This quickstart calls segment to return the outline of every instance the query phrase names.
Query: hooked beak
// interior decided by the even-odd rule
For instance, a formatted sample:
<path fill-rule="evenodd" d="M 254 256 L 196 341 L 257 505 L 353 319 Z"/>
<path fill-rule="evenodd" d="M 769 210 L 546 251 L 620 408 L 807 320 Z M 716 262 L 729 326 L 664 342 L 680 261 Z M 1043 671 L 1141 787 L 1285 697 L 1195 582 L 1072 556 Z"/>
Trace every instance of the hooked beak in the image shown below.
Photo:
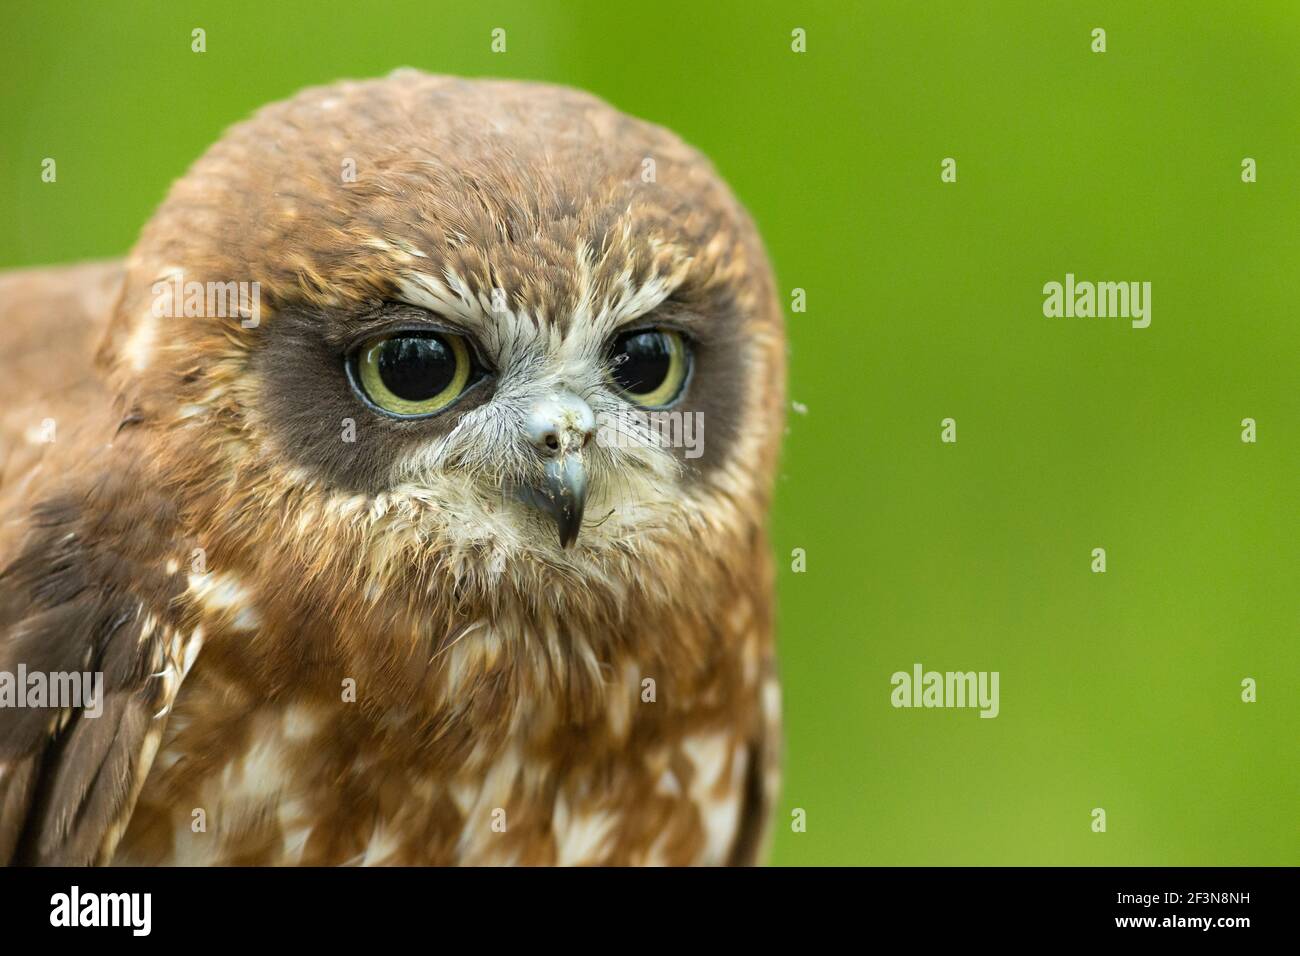
<path fill-rule="evenodd" d="M 561 547 L 567 549 L 578 537 L 584 513 L 588 487 L 583 450 L 595 432 L 595 418 L 587 403 L 567 388 L 559 388 L 543 397 L 529 410 L 524 423 L 525 434 L 543 461 L 543 477 L 538 485 L 519 489 L 519 498 L 549 515 L 555 520 Z"/>
<path fill-rule="evenodd" d="M 586 470 L 580 454 L 572 452 L 546 462 L 544 469 L 544 478 L 538 486 L 522 489 L 521 497 L 528 503 L 550 515 L 556 524 L 561 548 L 567 548 L 577 539 L 582 522 L 587 494 L 587 479 Z"/>

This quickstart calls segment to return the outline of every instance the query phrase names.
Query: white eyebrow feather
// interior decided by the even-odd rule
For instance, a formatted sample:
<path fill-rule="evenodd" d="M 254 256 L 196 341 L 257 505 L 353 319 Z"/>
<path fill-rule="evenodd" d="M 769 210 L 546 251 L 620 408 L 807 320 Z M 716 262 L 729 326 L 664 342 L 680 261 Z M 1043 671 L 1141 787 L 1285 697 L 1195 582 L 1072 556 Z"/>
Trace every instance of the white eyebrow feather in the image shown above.
<path fill-rule="evenodd" d="M 485 318 L 481 305 L 464 292 L 464 283 L 452 273 L 447 274 L 450 281 L 460 287 L 454 291 L 449 284 L 427 273 L 410 270 L 399 280 L 398 285 L 401 299 L 408 304 L 427 309 L 477 325 L 483 324 Z"/>
<path fill-rule="evenodd" d="M 675 259 L 668 270 L 656 272 L 634 287 L 630 269 L 624 269 L 601 302 L 597 300 L 596 269 L 589 247 L 580 243 L 576 258 L 577 299 L 565 335 L 558 327 L 522 311 L 514 311 L 507 306 L 509 289 L 505 301 L 492 301 L 485 290 L 476 295 L 462 276 L 447 268 L 439 275 L 412 269 L 404 272 L 398 281 L 399 298 L 408 304 L 429 310 L 478 332 L 482 343 L 503 367 L 513 367 L 529 353 L 553 374 L 561 373 L 561 366 L 574 362 L 583 367 L 599 360 L 608 338 L 624 325 L 655 310 L 681 285 L 692 263 L 688 256 Z M 534 364 L 532 372 L 542 371 Z"/>
<path fill-rule="evenodd" d="M 597 323 L 602 326 L 614 327 L 652 311 L 664 302 L 681 283 L 681 275 L 654 274 L 639 287 L 632 289 L 630 282 L 630 274 L 625 273 L 620 278 L 621 293 L 616 300 L 610 302 L 597 318 Z"/>

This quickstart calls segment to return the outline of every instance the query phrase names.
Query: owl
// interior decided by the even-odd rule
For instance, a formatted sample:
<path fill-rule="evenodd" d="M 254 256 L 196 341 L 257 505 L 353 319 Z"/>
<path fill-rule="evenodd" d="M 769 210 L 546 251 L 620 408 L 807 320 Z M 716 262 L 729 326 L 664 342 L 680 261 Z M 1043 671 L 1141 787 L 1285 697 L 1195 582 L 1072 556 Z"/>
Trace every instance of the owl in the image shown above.
<path fill-rule="evenodd" d="M 774 572 L 766 525 L 783 425 L 785 336 L 771 269 L 753 223 L 705 158 L 674 135 L 575 90 L 541 84 L 457 79 L 410 71 L 305 91 L 233 128 L 177 182 L 126 260 L 10 273 L 0 289 L 0 860 L 21 864 L 741 865 L 760 860 L 778 776 L 779 693 L 774 658 Z"/>

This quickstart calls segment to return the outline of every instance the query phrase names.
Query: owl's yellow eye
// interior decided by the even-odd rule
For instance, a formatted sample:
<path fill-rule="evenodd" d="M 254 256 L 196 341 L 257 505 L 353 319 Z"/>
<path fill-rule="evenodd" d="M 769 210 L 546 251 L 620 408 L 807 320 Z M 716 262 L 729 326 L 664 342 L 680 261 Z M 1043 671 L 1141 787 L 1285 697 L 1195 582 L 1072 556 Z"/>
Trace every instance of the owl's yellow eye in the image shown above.
<path fill-rule="evenodd" d="M 681 334 L 669 329 L 641 329 L 624 333 L 614 338 L 611 349 L 611 377 L 622 394 L 637 405 L 650 408 L 668 406 L 680 395 L 689 370 L 690 356 L 685 340 Z"/>
<path fill-rule="evenodd" d="M 471 377 L 473 361 L 464 339 L 453 334 L 437 332 L 405 332 L 367 341 L 354 356 L 354 380 L 372 403 L 391 415 L 410 418 L 431 415 L 449 406 L 463 393 Z"/>

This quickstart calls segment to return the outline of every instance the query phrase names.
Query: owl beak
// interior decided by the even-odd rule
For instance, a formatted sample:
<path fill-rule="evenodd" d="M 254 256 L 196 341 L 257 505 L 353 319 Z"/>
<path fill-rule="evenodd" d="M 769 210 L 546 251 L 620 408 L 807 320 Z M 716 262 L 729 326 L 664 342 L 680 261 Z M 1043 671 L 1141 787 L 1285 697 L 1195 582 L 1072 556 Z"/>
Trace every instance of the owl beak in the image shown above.
<path fill-rule="evenodd" d="M 587 474 L 582 451 L 595 432 L 595 419 L 590 407 L 572 391 L 562 388 L 545 396 L 530 411 L 524 423 L 526 435 L 544 461 L 542 479 L 539 484 L 522 490 L 520 496 L 528 503 L 551 516 L 556 524 L 562 549 L 567 548 L 577 539 L 581 527 L 588 490 Z"/>
<path fill-rule="evenodd" d="M 528 497 L 531 504 L 550 515 L 556 523 L 561 548 L 568 548 L 577 538 L 581 527 L 587 495 L 587 477 L 585 467 L 580 454 L 570 453 L 547 462 L 544 468 L 544 477 L 539 486 L 529 489 Z"/>

